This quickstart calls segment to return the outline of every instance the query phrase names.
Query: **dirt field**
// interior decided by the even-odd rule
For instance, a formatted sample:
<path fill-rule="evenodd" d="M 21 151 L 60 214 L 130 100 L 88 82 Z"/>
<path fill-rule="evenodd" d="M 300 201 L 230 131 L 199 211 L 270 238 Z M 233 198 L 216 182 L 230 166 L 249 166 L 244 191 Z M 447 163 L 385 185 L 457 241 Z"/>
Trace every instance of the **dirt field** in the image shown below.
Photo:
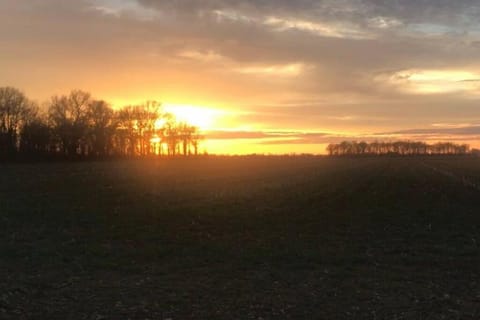
<path fill-rule="evenodd" d="M 0 319 L 286 319 L 480 319 L 480 158 L 379 158 L 349 159 L 260 157 L 256 158 L 213 158 L 167 161 L 121 161 L 113 162 L 0 165 Z"/>

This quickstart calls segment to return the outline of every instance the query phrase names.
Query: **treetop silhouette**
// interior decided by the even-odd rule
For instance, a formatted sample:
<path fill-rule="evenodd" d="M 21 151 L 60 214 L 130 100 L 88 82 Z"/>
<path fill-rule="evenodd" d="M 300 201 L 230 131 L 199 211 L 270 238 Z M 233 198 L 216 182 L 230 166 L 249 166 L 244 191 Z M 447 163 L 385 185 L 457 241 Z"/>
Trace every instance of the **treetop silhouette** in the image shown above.
<path fill-rule="evenodd" d="M 182 122 L 177 122 L 173 116 L 162 111 L 161 104 L 154 101 L 148 101 L 142 104 L 123 107 L 119 110 L 114 110 L 106 101 L 93 99 L 90 93 L 79 90 L 73 90 L 67 95 L 55 95 L 46 104 L 46 108 L 43 112 L 17 88 L 3 87 L 0 91 L 0 158 L 13 158 L 19 155 L 29 157 L 55 156 L 68 158 L 91 157 L 108 157 L 119 156 L 138 157 L 154 155 L 169 156 L 182 155 L 186 156 L 198 154 L 199 141 L 203 138 L 195 126 Z"/>

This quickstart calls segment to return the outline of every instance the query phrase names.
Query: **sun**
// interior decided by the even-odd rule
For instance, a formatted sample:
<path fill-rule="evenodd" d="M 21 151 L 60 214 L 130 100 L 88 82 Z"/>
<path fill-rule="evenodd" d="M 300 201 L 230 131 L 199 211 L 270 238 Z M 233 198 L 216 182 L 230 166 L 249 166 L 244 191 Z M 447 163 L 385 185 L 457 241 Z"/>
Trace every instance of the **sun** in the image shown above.
<path fill-rule="evenodd" d="M 199 106 L 193 105 L 186 105 L 165 103 L 163 106 L 164 111 L 171 114 L 175 116 L 176 120 L 180 122 L 186 122 L 197 127 L 201 130 L 205 130 L 212 129 L 221 112 L 218 110 L 208 107 Z"/>

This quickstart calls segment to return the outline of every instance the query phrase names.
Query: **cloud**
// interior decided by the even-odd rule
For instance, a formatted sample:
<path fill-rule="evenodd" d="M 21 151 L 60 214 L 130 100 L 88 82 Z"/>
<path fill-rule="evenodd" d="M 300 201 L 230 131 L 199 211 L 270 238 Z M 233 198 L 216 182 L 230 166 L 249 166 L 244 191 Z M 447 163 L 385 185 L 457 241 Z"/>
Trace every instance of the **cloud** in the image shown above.
<path fill-rule="evenodd" d="M 209 50 L 204 52 L 193 50 L 186 50 L 178 53 L 177 56 L 181 58 L 193 60 L 201 62 L 209 63 L 214 62 L 221 62 L 226 60 L 226 58 L 212 50 Z"/>
<path fill-rule="evenodd" d="M 157 0 L 139 0 L 139 3 L 151 8 L 155 8 L 162 11 L 169 11 L 185 15 L 197 15 L 201 13 L 216 11 L 227 12 L 235 12 L 244 16 L 259 16 L 263 15 L 284 16 L 294 16 L 302 20 L 333 21 L 347 21 L 351 23 L 364 24 L 373 23 L 373 27 L 389 27 L 401 24 L 415 24 L 448 25 L 452 27 L 468 26 L 478 22 L 480 7 L 476 0 L 459 0 L 454 2 L 446 0 L 415 0 L 393 1 L 365 0 L 300 0 L 294 1 L 280 0 L 206 0 L 201 2 L 193 0 L 179 0 L 172 2 Z"/>
<path fill-rule="evenodd" d="M 368 142 L 379 141 L 389 141 L 408 140 L 432 142 L 443 141 L 456 141 L 466 143 L 478 144 L 477 141 L 480 137 L 480 125 L 474 125 L 470 126 L 457 128 L 442 128 L 412 129 L 393 132 L 387 132 L 351 135 L 338 133 L 314 132 L 292 131 L 279 132 L 271 131 L 212 131 L 207 133 L 205 137 L 210 140 L 250 140 L 253 144 L 268 145 L 323 145 L 345 141 L 364 141 Z"/>
<path fill-rule="evenodd" d="M 297 76 L 301 74 L 305 68 L 304 64 L 298 63 L 293 63 L 291 64 L 281 65 L 259 66 L 253 66 L 241 67 L 234 70 L 238 72 L 244 74 L 251 74 L 271 76 Z"/>
<path fill-rule="evenodd" d="M 98 11 L 104 15 L 120 18 L 123 16 L 129 16 L 143 20 L 153 20 L 159 17 L 159 13 L 155 10 L 147 8 L 141 5 L 135 0 L 89 0 L 91 10 L 92 9 Z"/>
<path fill-rule="evenodd" d="M 470 126 L 454 127 L 441 127 L 422 129 L 414 129 L 404 130 L 393 132 L 382 133 L 382 135 L 437 135 L 446 135 L 450 136 L 457 135 L 463 136 L 480 135 L 480 125 L 468 125 Z"/>
<path fill-rule="evenodd" d="M 277 138 L 283 138 L 288 137 L 295 136 L 299 133 L 288 131 L 284 132 L 260 131 L 238 131 L 215 130 L 211 131 L 207 131 L 204 136 L 208 139 L 223 140 L 248 139 L 256 139 Z"/>
<path fill-rule="evenodd" d="M 461 92 L 475 94 L 480 94 L 480 72 L 463 70 L 404 70 L 388 74 L 382 74 L 378 76 L 377 80 L 383 83 L 387 83 L 401 90 L 414 93 L 425 94 L 433 94 L 444 93 Z"/>
<path fill-rule="evenodd" d="M 218 130 L 214 131 L 205 132 L 205 138 L 209 140 L 251 140 L 258 144 L 278 145 L 287 144 L 324 144 L 333 141 L 341 140 L 340 136 L 330 134 L 332 133 L 318 132 L 288 131 L 233 131 Z M 343 135 L 341 139 L 346 139 Z"/>
<path fill-rule="evenodd" d="M 373 36 L 367 32 L 363 32 L 354 26 L 331 24 L 291 18 L 281 18 L 274 16 L 264 18 L 266 19 L 262 22 L 266 25 L 272 27 L 276 32 L 293 31 L 302 31 L 311 33 L 318 36 L 338 38 L 363 39 L 369 39 Z"/>

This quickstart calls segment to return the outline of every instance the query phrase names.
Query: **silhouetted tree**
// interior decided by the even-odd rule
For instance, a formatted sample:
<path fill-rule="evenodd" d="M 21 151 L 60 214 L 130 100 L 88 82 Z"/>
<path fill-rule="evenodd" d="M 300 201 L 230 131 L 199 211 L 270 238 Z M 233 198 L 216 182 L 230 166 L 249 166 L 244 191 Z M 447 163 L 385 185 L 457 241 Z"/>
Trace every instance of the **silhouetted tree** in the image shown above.
<path fill-rule="evenodd" d="M 134 108 L 131 106 L 127 106 L 118 111 L 117 116 L 119 126 L 117 130 L 118 139 L 118 143 L 120 147 L 122 154 L 132 156 L 136 156 L 136 147 L 137 139 L 135 127 L 136 127 L 136 117 Z"/>
<path fill-rule="evenodd" d="M 199 131 L 197 127 L 193 127 L 194 130 L 191 137 L 191 144 L 193 148 L 194 152 L 194 154 L 196 157 L 199 153 L 199 146 L 200 142 L 203 138 L 203 136 L 199 134 Z"/>
<path fill-rule="evenodd" d="M 0 88 L 0 157 L 8 157 L 18 152 L 28 156 L 53 154 L 69 158 L 79 156 L 99 156 L 103 157 L 115 155 L 134 156 L 163 155 L 165 148 L 167 154 L 174 156 L 180 154 L 187 155 L 198 154 L 199 141 L 202 139 L 197 128 L 186 123 L 178 123 L 172 115 L 161 113 L 161 105 L 154 101 L 148 101 L 143 104 L 125 107 L 117 111 L 113 110 L 106 101 L 92 99 L 90 93 L 79 90 L 73 90 L 67 95 L 54 95 L 47 104 L 47 111 L 45 115 L 40 114 L 39 109 L 27 99 L 25 95 L 17 89 L 9 87 Z M 158 127 L 162 120 L 163 127 Z"/>
<path fill-rule="evenodd" d="M 167 154 L 170 156 L 175 156 L 178 152 L 178 148 L 180 140 L 178 127 L 173 116 L 169 114 L 168 114 L 164 117 L 166 117 L 166 121 L 164 125 L 163 130 L 164 139 L 167 145 Z"/>
<path fill-rule="evenodd" d="M 2 87 L 0 90 L 0 156 L 10 156 L 17 153 L 19 145 L 19 136 L 22 125 L 30 118 L 31 118 L 35 111 L 33 105 L 22 92 L 15 88 L 9 87 Z"/>
<path fill-rule="evenodd" d="M 160 104 L 154 101 L 147 101 L 145 104 L 136 106 L 135 108 L 136 122 L 136 128 L 137 128 L 140 146 L 140 155 L 150 155 L 153 151 L 151 139 L 154 137 L 156 129 L 155 126 L 157 121 L 160 117 Z"/>
<path fill-rule="evenodd" d="M 121 109 L 117 114 L 118 122 L 119 126 L 117 131 L 119 144 L 126 154 L 131 156 L 138 155 L 143 156 L 152 154 L 154 150 L 154 146 L 151 140 L 157 135 L 156 128 L 156 124 L 160 117 L 160 104 L 154 101 L 149 101 L 144 104 L 132 106 L 127 106 Z"/>
<path fill-rule="evenodd" d="M 104 100 L 94 100 L 89 103 L 87 110 L 88 132 L 88 139 L 91 144 L 92 154 L 99 156 L 105 156 L 109 155 L 112 148 L 113 138 L 118 125 L 117 119 L 112 108 Z"/>
<path fill-rule="evenodd" d="M 183 155 L 186 156 L 191 154 L 191 150 L 190 147 L 194 145 L 193 144 L 194 136 L 197 130 L 197 128 L 184 122 L 182 122 L 178 124 L 178 130 L 179 140 L 181 141 L 182 145 Z M 198 144 L 197 147 L 198 149 Z"/>
<path fill-rule="evenodd" d="M 74 90 L 67 96 L 54 96 L 51 100 L 48 112 L 50 121 L 54 135 L 57 139 L 58 146 L 64 155 L 69 156 L 73 156 L 87 153 L 86 147 L 86 136 L 88 129 L 88 109 L 91 102 L 91 94 L 80 90 Z"/>
<path fill-rule="evenodd" d="M 40 156 L 44 156 L 51 152 L 50 148 L 51 144 L 51 130 L 46 121 L 43 117 L 36 115 L 35 117 L 26 122 L 23 126 L 21 130 L 20 137 L 20 151 L 27 156 L 31 156 L 35 157 Z"/>

